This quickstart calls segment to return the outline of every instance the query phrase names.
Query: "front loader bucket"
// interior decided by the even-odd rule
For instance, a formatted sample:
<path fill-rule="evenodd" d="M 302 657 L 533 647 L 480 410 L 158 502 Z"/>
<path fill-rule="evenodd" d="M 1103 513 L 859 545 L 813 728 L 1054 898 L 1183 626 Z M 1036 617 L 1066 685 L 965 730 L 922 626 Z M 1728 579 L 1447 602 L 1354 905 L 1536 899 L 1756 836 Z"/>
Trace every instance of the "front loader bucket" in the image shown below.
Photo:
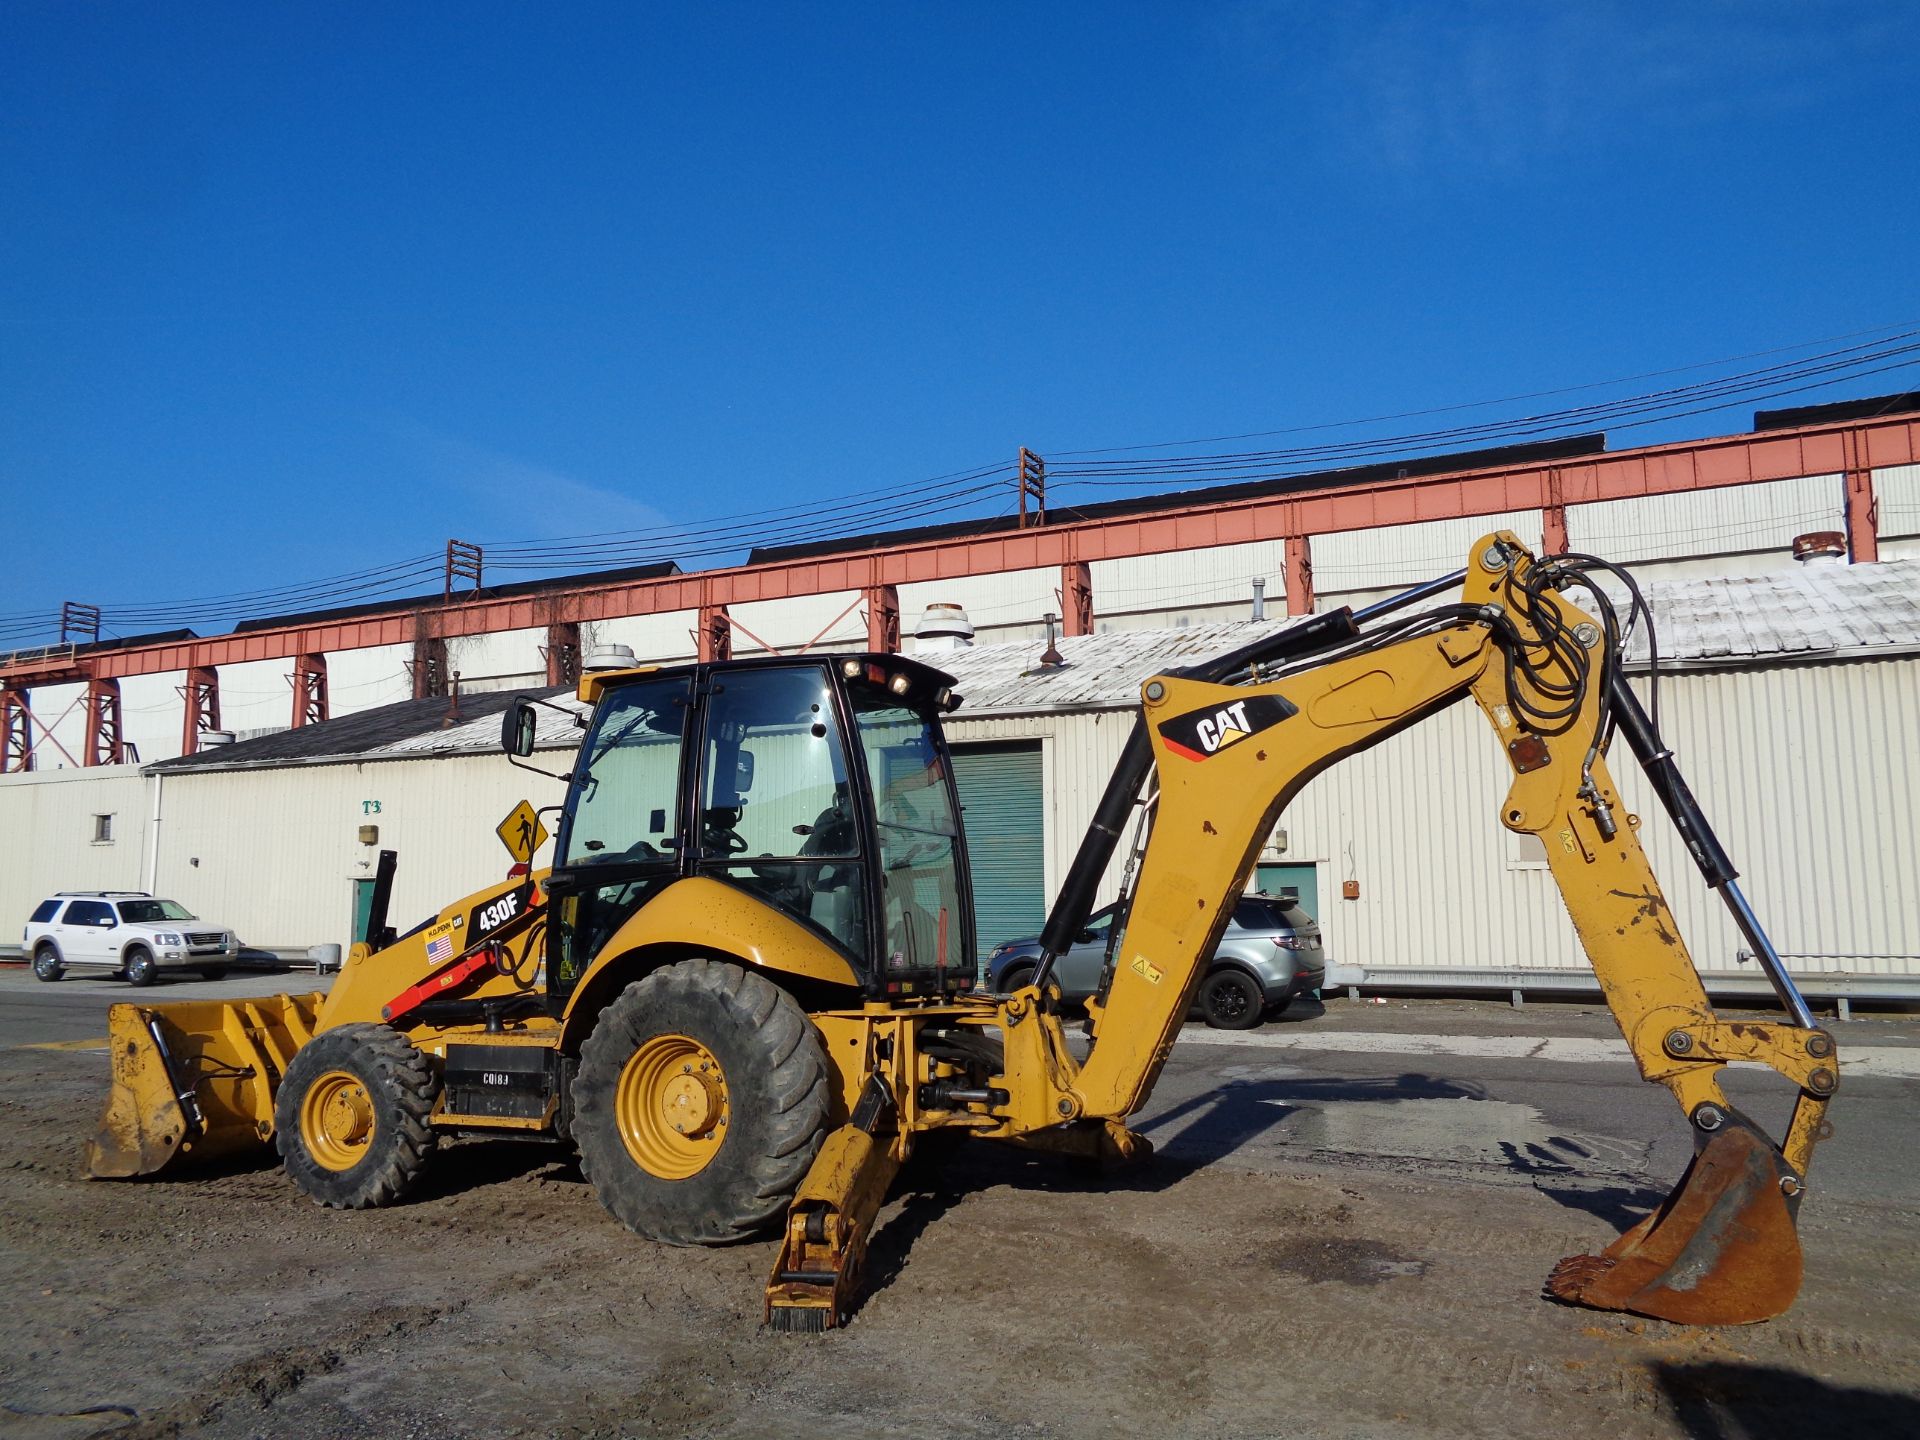
<path fill-rule="evenodd" d="M 1556 1266 L 1546 1284 L 1554 1298 L 1592 1308 L 1624 1311 L 1690 1325 L 1748 1324 L 1778 1316 L 1792 1304 L 1801 1283 L 1802 1258 L 1794 1221 L 1801 1181 L 1766 1135 L 1741 1117 L 1729 1116 L 1725 1127 L 1708 1138 L 1664 1204 L 1598 1255 L 1568 1257 Z"/>
<path fill-rule="evenodd" d="M 190 1001 L 156 1005 L 115 1004 L 109 1014 L 109 1048 L 113 1083 L 99 1131 L 87 1146 L 88 1170 L 97 1179 L 152 1175 L 184 1155 L 199 1162 L 264 1144 L 272 1138 L 275 1091 L 292 1053 L 311 1039 L 324 993 L 223 1002 Z"/>

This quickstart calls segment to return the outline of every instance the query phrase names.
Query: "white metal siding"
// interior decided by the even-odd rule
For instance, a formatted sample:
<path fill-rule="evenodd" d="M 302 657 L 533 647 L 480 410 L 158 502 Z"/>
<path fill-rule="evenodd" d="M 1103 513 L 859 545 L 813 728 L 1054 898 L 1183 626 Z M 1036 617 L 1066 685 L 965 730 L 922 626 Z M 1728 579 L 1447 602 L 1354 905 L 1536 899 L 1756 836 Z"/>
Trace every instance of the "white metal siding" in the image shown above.
<path fill-rule="evenodd" d="M 1318 594 L 1397 588 L 1444 575 L 1465 565 L 1472 542 L 1495 530 L 1511 530 L 1530 546 L 1538 548 L 1543 529 L 1539 510 L 1515 512 L 1396 525 L 1311 537 L 1314 588 Z"/>
<path fill-rule="evenodd" d="M 1839 475 L 1830 475 L 1568 506 L 1567 521 L 1570 548 L 1621 562 L 1787 549 L 1796 535 L 1818 530 L 1844 528 L 1844 491 Z"/>
<path fill-rule="evenodd" d="M 1920 465 L 1907 465 L 1879 470 L 1874 473 L 1875 496 L 1878 512 L 1878 532 L 1883 537 L 1908 537 L 1920 535 Z"/>
<path fill-rule="evenodd" d="M 1778 946 L 1789 954 L 1857 958 L 1792 961 L 1800 970 L 1920 974 L 1920 839 L 1913 817 L 1920 806 L 1920 661 L 1892 661 L 1665 676 L 1661 684 L 1662 725 L 1707 813 L 1743 872 L 1743 885 Z M 1279 822 L 1288 835 L 1287 862 L 1322 864 L 1324 925 L 1333 959 L 1365 965 L 1585 967 L 1551 875 L 1526 861 L 1496 816 L 1511 776 L 1479 712 L 1464 703 L 1310 782 Z M 951 721 L 956 741 L 1044 736 L 1048 744 L 1047 888 L 1055 894 L 1131 725 L 1131 711 Z M 1708 969 L 1733 969 L 1740 940 L 1646 788 L 1628 751 L 1615 754 L 1616 776 L 1631 809 L 1646 819 L 1641 836 L 1699 964 Z M 1339 881 L 1360 880 L 1360 900 L 1339 900 Z M 1122 859 L 1117 857 L 1101 895 L 1112 895 Z"/>
<path fill-rule="evenodd" d="M 145 847 L 148 825 L 147 784 L 133 765 L 0 776 L 0 941 L 17 945 L 28 914 L 40 900 L 62 889 L 143 889 Z M 94 844 L 94 815 L 114 815 L 112 843 Z"/>
<path fill-rule="evenodd" d="M 402 931 L 458 896 L 503 878 L 511 861 L 493 828 L 522 797 L 539 807 L 560 801 L 562 786 L 510 766 L 502 755 L 292 767 L 286 769 L 169 775 L 163 788 L 157 888 L 206 916 L 231 924 L 249 944 L 280 946 L 346 941 L 350 926 L 353 879 L 371 878 L 378 848 L 398 849 L 400 857 L 391 918 Z M 356 837 L 362 824 L 379 826 L 378 846 L 362 846 Z"/>

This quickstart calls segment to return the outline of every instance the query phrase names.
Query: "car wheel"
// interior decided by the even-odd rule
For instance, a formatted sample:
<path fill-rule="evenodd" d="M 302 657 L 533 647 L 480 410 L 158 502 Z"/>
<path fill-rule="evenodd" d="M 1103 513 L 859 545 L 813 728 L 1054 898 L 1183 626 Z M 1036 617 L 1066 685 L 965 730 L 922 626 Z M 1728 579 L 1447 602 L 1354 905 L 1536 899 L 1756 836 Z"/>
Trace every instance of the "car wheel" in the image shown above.
<path fill-rule="evenodd" d="M 1032 984 L 1037 968 L 1029 963 L 1012 967 L 1002 975 L 999 987 L 999 994 L 1011 994 Z"/>
<path fill-rule="evenodd" d="M 584 1173 L 607 1211 L 645 1238 L 681 1245 L 726 1243 L 767 1226 L 782 1217 L 820 1147 L 828 1120 L 829 1077 L 819 1034 L 796 1000 L 764 977 L 730 963 L 696 959 L 669 965 L 631 985 L 602 1012 L 585 1044 L 572 1088 L 574 1136 Z"/>
<path fill-rule="evenodd" d="M 1200 1001 L 1203 1018 L 1209 1027 L 1230 1030 L 1248 1029 L 1258 1024 L 1262 1013 L 1262 995 L 1259 985 L 1243 971 L 1220 968 L 1204 979 L 1200 992 Z"/>
<path fill-rule="evenodd" d="M 157 977 L 157 967 L 150 953 L 143 949 L 128 950 L 124 958 L 123 970 L 126 979 L 131 986 L 142 987 L 152 985 Z"/>
<path fill-rule="evenodd" d="M 36 950 L 33 961 L 33 972 L 38 979 L 44 982 L 56 981 L 62 977 L 65 969 L 55 948 L 51 945 L 44 944 Z"/>
<path fill-rule="evenodd" d="M 439 1141 L 428 1120 L 440 1087 L 429 1060 L 402 1035 L 383 1025 L 352 1023 L 322 1033 L 297 1051 L 288 1065 L 275 1105 L 276 1144 L 288 1176 L 300 1191 L 329 1208 L 370 1208 L 401 1200 L 416 1185 Z"/>
<path fill-rule="evenodd" d="M 223 966 L 213 966 L 209 967 L 202 967 L 199 972 L 203 979 L 207 981 L 218 981 L 224 978 L 228 973 L 228 969 Z"/>

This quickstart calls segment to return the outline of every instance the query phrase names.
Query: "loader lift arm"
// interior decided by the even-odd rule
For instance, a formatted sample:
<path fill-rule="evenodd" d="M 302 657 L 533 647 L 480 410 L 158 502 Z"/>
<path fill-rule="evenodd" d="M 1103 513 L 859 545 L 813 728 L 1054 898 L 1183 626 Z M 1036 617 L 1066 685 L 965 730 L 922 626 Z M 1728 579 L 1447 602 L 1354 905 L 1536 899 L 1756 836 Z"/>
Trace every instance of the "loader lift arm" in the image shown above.
<path fill-rule="evenodd" d="M 1573 923 L 1642 1077 L 1669 1089 L 1692 1125 L 1697 1154 L 1667 1203 L 1601 1254 L 1564 1260 L 1547 1282 L 1557 1299 L 1691 1323 L 1746 1323 L 1784 1312 L 1798 1291 L 1801 1264 L 1794 1217 L 1838 1075 L 1835 1043 L 1812 1019 L 1736 884 L 1734 871 L 1621 671 L 1622 628 L 1608 600 L 1573 557 L 1540 562 L 1504 531 L 1475 544 L 1467 569 L 1365 612 L 1324 615 L 1191 673 L 1153 677 L 1142 684 L 1142 716 L 1043 934 L 1045 957 L 1035 983 L 1011 996 L 927 1010 L 920 1026 L 890 1021 L 899 1043 L 887 1049 L 893 1091 L 904 1097 L 886 1153 L 903 1160 L 916 1130 L 959 1125 L 981 1136 L 1053 1148 L 1125 1154 L 1144 1147 L 1124 1126 L 1148 1101 L 1226 921 L 1239 883 L 1286 804 L 1319 772 L 1471 696 L 1494 730 L 1514 772 L 1499 818 L 1506 829 L 1539 837 Z M 1605 763 L 1614 731 L 1624 735 L 1700 867 L 1766 965 L 1790 1021 L 1725 1023 L 1714 1013 Z M 855 1194 L 817 1172 L 803 1185 L 769 1299 L 769 1319 L 787 1329 L 838 1324 L 883 1185 L 868 1165 Z M 1158 804 L 1125 931 L 1104 990 L 1089 1005 L 1090 1053 L 1078 1061 L 1047 998 L 1045 969 L 1080 927 L 1148 768 L 1158 771 Z M 1735 1060 L 1769 1065 L 1800 1091 L 1787 1134 L 1778 1146 L 1725 1099 L 1718 1071 Z M 1001 1033 L 1004 1056 L 972 1085 L 950 1080 L 935 1055 L 913 1057 L 916 1036 L 939 1029 Z M 1460 584 L 1460 602 L 1367 624 Z M 1565 597 L 1583 586 L 1593 596 L 1597 619 Z"/>

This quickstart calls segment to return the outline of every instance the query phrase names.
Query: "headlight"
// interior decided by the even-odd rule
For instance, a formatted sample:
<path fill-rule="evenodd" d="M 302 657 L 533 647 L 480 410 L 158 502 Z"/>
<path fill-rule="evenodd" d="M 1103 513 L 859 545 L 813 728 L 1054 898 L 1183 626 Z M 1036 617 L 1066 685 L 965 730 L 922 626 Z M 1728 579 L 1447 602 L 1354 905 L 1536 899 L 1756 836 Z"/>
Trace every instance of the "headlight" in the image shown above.
<path fill-rule="evenodd" d="M 182 938 L 179 934 L 171 932 L 156 932 L 155 937 L 156 942 L 163 945 L 178 946 L 183 944 Z"/>

